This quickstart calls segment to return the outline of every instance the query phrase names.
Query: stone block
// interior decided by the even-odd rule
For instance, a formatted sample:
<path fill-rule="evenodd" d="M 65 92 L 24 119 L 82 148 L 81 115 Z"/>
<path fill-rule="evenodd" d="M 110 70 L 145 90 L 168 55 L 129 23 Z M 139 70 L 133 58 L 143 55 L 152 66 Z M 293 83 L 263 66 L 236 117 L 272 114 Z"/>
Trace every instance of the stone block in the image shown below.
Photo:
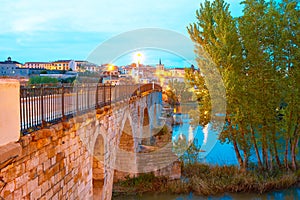
<path fill-rule="evenodd" d="M 37 177 L 34 179 L 29 181 L 27 184 L 28 193 L 29 193 L 35 190 L 36 188 L 37 190 L 38 184 L 38 177 Z"/>
<path fill-rule="evenodd" d="M 20 143 L 22 147 L 24 147 L 28 146 L 32 139 L 33 138 L 29 135 L 24 135 L 26 136 L 22 136 L 19 141 L 19 143 Z"/>
<path fill-rule="evenodd" d="M 22 189 L 17 189 L 19 190 L 15 190 L 13 193 L 14 199 L 22 199 Z"/>
<path fill-rule="evenodd" d="M 12 194 L 16 187 L 15 182 L 13 181 L 9 181 L 11 182 L 8 182 L 2 190 L 0 194 L 0 195 L 4 197 L 4 198 L 11 194 Z"/>
<path fill-rule="evenodd" d="M 51 160 L 47 159 L 49 160 L 46 160 L 43 164 L 43 170 L 45 171 L 49 169 L 51 165 Z"/>
<path fill-rule="evenodd" d="M 25 174 L 21 175 L 21 176 L 16 178 L 15 180 L 16 184 L 16 189 L 20 188 L 22 186 L 29 181 L 29 174 L 27 171 Z"/>
<path fill-rule="evenodd" d="M 28 171 L 32 170 L 32 169 L 37 167 L 39 164 L 39 157 L 34 157 L 28 160 L 27 161 L 25 165 L 26 169 L 26 171 Z"/>
<path fill-rule="evenodd" d="M 44 195 L 50 188 L 50 181 L 47 181 L 43 182 L 40 186 L 41 190 L 41 194 Z"/>
<path fill-rule="evenodd" d="M 36 200 L 40 198 L 41 196 L 41 188 L 36 188 L 35 190 L 30 193 L 30 199 L 32 200 Z"/>
<path fill-rule="evenodd" d="M 4 167 L 6 162 L 11 159 L 14 158 L 15 158 L 20 155 L 21 155 L 22 151 L 21 145 L 18 143 L 12 142 L 5 145 L 0 146 L 0 169 Z"/>
<path fill-rule="evenodd" d="M 52 198 L 53 194 L 53 190 L 51 188 L 48 192 L 47 191 L 45 195 L 47 200 Z"/>
<path fill-rule="evenodd" d="M 46 146 L 50 144 L 51 142 L 50 138 L 42 138 L 38 140 L 37 143 L 37 148 L 40 149 L 41 149 Z"/>

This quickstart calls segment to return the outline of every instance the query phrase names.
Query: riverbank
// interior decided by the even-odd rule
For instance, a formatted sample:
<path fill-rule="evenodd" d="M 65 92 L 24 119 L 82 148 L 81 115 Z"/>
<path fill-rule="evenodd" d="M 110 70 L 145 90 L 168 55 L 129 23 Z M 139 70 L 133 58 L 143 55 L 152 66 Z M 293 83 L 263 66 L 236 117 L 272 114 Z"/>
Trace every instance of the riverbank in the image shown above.
<path fill-rule="evenodd" d="M 260 194 L 273 191 L 286 189 L 300 184 L 300 169 L 296 172 L 289 171 L 283 172 L 276 170 L 270 171 L 268 172 L 256 170 L 242 171 L 235 166 L 211 166 L 204 164 L 188 164 L 182 167 L 182 178 L 179 180 L 169 180 L 165 177 L 156 177 L 152 174 L 144 174 L 134 178 L 128 178 L 115 184 L 114 183 L 113 194 L 114 196 L 150 193 L 155 193 L 188 194 L 192 192 L 194 195 L 203 196 L 219 195 L 226 193 L 256 193 Z"/>

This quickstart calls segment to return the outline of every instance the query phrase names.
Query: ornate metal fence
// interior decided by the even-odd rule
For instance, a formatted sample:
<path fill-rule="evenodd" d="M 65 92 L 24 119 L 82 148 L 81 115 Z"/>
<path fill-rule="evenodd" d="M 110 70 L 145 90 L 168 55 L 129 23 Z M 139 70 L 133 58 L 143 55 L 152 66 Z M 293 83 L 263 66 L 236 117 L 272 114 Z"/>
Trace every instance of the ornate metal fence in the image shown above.
<path fill-rule="evenodd" d="M 42 128 L 48 124 L 63 120 L 70 117 L 88 112 L 94 109 L 100 108 L 122 100 L 124 100 L 134 96 L 138 96 L 145 92 L 160 91 L 161 87 L 155 84 L 135 85 L 121 85 L 99 84 L 77 84 L 75 85 L 65 84 L 59 85 L 39 85 L 21 86 L 20 91 L 20 109 L 21 131 L 23 134 L 27 134 L 35 130 Z"/>

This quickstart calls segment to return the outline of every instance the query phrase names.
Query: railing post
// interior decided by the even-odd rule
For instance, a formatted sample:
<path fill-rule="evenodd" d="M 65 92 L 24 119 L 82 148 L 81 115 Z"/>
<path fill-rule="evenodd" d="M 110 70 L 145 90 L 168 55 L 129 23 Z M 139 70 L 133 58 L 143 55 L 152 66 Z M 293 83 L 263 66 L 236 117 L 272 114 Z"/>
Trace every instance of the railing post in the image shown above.
<path fill-rule="evenodd" d="M 41 101 L 40 103 L 41 107 L 41 123 L 42 121 L 41 125 L 42 129 L 45 125 L 44 112 L 44 87 L 45 86 L 41 85 L 41 90 L 40 95 L 41 93 L 41 99 L 40 97 Z"/>
<path fill-rule="evenodd" d="M 109 87 L 110 91 L 110 107 L 112 103 L 112 85 L 110 83 Z"/>
<path fill-rule="evenodd" d="M 103 89 L 103 101 L 104 107 L 106 104 L 106 90 L 105 85 L 106 87 L 105 83 L 102 85 Z"/>
<path fill-rule="evenodd" d="M 89 110 L 90 109 L 89 104 L 89 98 L 90 100 L 89 95 L 89 90 L 90 88 L 88 83 L 87 86 L 87 110 Z"/>
<path fill-rule="evenodd" d="M 62 91 L 62 95 L 61 93 L 62 97 L 62 106 L 61 104 L 62 108 L 62 121 L 65 121 L 65 107 L 64 109 L 65 104 L 64 101 L 65 103 L 64 94 L 64 88 L 63 83 L 61 87 Z"/>
<path fill-rule="evenodd" d="M 21 128 L 20 128 L 22 132 L 23 127 L 22 126 L 23 122 L 22 115 L 22 88 L 21 90 L 22 86 L 20 86 L 19 93 L 20 99 L 19 97 L 20 109 L 20 124 Z"/>
<path fill-rule="evenodd" d="M 96 87 L 96 91 L 95 104 L 96 109 L 100 108 L 99 107 L 98 102 L 98 96 L 99 84 L 97 83 Z"/>
<path fill-rule="evenodd" d="M 115 97 L 114 102 L 117 102 L 118 101 L 117 94 L 117 85 L 114 85 L 115 91 Z"/>
<path fill-rule="evenodd" d="M 79 104 L 78 99 L 79 101 L 78 94 L 78 84 L 76 84 L 76 112 L 78 115 L 79 108 Z"/>

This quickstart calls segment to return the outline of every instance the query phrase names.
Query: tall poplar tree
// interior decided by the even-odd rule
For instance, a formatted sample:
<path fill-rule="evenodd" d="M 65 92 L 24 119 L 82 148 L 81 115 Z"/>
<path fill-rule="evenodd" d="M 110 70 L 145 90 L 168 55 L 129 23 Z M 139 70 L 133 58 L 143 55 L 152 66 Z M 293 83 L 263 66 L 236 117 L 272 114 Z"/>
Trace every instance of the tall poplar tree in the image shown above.
<path fill-rule="evenodd" d="M 237 18 L 232 17 L 229 9 L 229 5 L 222 0 L 216 0 L 212 2 L 206 1 L 200 5 L 200 9 L 196 13 L 197 22 L 189 25 L 188 31 L 195 44 L 199 68 L 211 67 L 203 62 L 204 53 L 208 54 L 221 74 L 226 90 L 227 109 L 226 113 L 226 125 L 220 136 L 220 140 L 229 142 L 233 144 L 240 167 L 247 169 L 248 160 L 254 149 L 258 166 L 265 169 L 272 169 L 275 163 L 278 167 L 282 167 L 282 161 L 288 170 L 290 162 L 293 169 L 297 169 L 297 159 L 296 155 L 299 150 L 300 120 L 300 90 L 299 48 L 300 36 L 299 28 L 300 24 L 299 6 L 297 0 L 284 0 L 279 3 L 275 1 L 253 0 L 246 0 L 242 2 L 244 6 L 243 15 Z M 206 73 L 200 73 L 196 74 L 190 70 L 186 70 L 186 78 L 189 83 L 201 89 L 199 93 L 200 116 L 202 116 L 205 106 L 209 107 L 211 99 L 206 97 L 209 93 L 204 80 Z M 200 124 L 209 124 L 209 119 L 200 117 Z"/>

